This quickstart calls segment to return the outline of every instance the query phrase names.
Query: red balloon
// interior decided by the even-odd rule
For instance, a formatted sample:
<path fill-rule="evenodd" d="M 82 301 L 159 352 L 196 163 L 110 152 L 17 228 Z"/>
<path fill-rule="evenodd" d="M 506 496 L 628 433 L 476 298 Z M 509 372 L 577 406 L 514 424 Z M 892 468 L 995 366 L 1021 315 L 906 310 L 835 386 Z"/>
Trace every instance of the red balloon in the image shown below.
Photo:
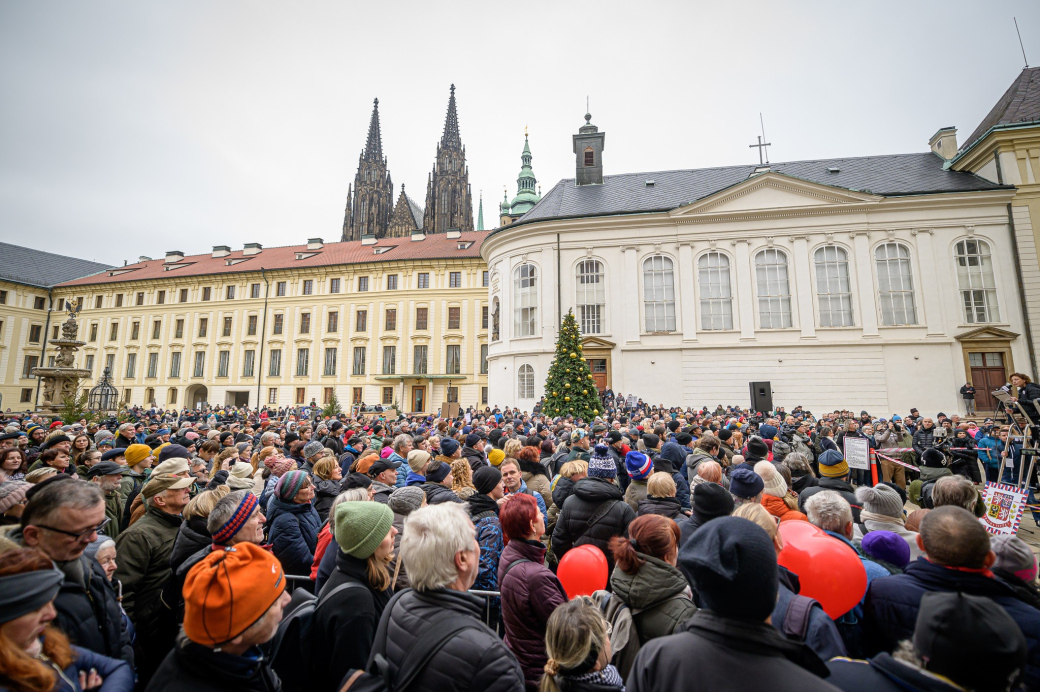
<path fill-rule="evenodd" d="M 557 576 L 570 599 L 583 595 L 591 595 L 596 591 L 606 588 L 608 577 L 608 562 L 603 552 L 594 545 L 587 544 L 573 548 L 565 554 L 559 562 Z"/>
<path fill-rule="evenodd" d="M 784 546 L 778 557 L 778 563 L 798 575 L 801 589 L 800 594 L 817 600 L 832 619 L 836 619 L 849 611 L 861 601 L 867 589 L 867 575 L 858 554 L 851 548 L 814 525 L 804 521 L 786 521 L 780 523 L 779 530 Z"/>

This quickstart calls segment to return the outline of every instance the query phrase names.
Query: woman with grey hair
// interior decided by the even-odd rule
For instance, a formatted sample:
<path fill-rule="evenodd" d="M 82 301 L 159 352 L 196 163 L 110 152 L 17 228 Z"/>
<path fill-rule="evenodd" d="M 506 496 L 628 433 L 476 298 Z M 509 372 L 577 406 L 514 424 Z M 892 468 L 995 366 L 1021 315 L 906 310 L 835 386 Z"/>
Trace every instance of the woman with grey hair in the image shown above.
<path fill-rule="evenodd" d="M 406 518 L 414 511 L 427 506 L 426 494 L 417 486 L 397 488 L 390 496 L 387 504 L 394 514 L 393 525 L 398 531 L 396 535 L 393 556 L 388 568 L 393 576 L 393 587 L 395 592 L 409 587 L 407 572 L 403 568 L 403 562 L 400 558 L 400 548 L 401 540 L 404 534 L 404 526 Z"/>
<path fill-rule="evenodd" d="M 790 472 L 790 487 L 796 493 L 800 494 L 805 488 L 817 486 L 819 482 L 807 460 L 806 456 L 800 452 L 790 452 L 784 459 L 782 463 Z"/>

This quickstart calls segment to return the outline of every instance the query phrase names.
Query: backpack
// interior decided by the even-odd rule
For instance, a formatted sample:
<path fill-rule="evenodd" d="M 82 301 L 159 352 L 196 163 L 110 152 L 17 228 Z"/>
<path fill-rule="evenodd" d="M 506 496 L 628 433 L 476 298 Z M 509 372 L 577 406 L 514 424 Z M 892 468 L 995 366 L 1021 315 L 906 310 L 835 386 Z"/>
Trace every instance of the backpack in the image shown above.
<path fill-rule="evenodd" d="M 355 669 L 348 672 L 341 692 L 405 692 L 440 649 L 457 634 L 466 629 L 484 629 L 491 633 L 478 619 L 458 613 L 450 613 L 429 622 L 418 632 L 415 641 L 403 655 L 403 664 L 394 675 L 385 656 L 387 631 L 392 610 L 399 598 L 412 589 L 405 589 L 394 595 L 383 611 L 374 639 L 372 652 L 365 671 Z"/>
<path fill-rule="evenodd" d="M 610 625 L 611 663 L 616 667 L 623 678 L 627 676 L 641 647 L 641 641 L 635 624 L 634 617 L 640 611 L 632 609 L 613 593 L 603 590 L 594 592 L 592 597 L 598 604 L 605 618 Z"/>
<path fill-rule="evenodd" d="M 823 607 L 815 600 L 807 596 L 795 595 L 789 604 L 781 629 L 782 633 L 789 639 L 797 642 L 804 643 L 807 636 L 813 607 Z"/>
<path fill-rule="evenodd" d="M 290 602 L 283 612 L 283 618 L 269 646 L 268 658 L 271 662 L 271 666 L 282 680 L 283 688 L 286 692 L 298 691 L 302 692 L 312 690 L 314 685 L 312 671 L 315 663 L 310 658 L 313 648 L 311 641 L 316 610 L 332 596 L 348 588 L 364 588 L 362 584 L 353 581 L 340 584 L 331 589 L 324 589 L 318 598 L 304 589 L 296 589 L 292 594 Z"/>

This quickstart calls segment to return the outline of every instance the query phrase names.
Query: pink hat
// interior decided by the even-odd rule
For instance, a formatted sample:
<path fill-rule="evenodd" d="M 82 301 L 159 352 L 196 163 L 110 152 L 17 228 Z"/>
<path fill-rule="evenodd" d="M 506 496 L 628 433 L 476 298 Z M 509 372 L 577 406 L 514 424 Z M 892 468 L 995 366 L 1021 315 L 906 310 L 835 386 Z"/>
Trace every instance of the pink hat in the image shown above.
<path fill-rule="evenodd" d="M 380 453 L 381 459 L 387 459 L 393 452 L 392 447 L 388 446 L 382 449 Z"/>

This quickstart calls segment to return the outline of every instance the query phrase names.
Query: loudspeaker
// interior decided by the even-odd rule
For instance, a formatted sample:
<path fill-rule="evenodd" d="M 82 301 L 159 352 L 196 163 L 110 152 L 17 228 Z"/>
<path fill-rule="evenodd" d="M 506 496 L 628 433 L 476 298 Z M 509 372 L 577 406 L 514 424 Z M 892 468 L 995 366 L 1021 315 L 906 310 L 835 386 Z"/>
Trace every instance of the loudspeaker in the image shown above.
<path fill-rule="evenodd" d="M 771 383 L 767 381 L 763 382 L 749 382 L 752 411 L 765 413 L 772 410 L 773 406 L 772 401 L 772 396 Z"/>

